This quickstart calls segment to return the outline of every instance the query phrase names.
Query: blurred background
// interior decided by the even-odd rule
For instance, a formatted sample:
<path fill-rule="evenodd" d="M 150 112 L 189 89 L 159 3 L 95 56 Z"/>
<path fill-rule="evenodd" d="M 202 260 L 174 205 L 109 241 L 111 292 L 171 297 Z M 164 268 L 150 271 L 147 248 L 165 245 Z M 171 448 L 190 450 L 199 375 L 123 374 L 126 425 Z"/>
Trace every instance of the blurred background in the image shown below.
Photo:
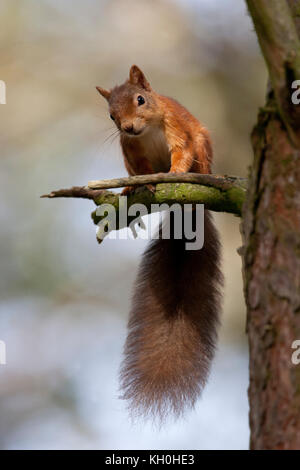
<path fill-rule="evenodd" d="M 51 200 L 39 199 L 40 195 L 55 189 L 86 184 L 88 180 L 125 176 L 119 144 L 112 134 L 114 127 L 108 116 L 106 103 L 95 90 L 96 85 L 110 87 L 125 80 L 133 62 L 142 67 L 156 91 L 176 98 L 211 130 L 215 151 L 214 172 L 246 176 L 252 157 L 249 135 L 256 120 L 257 108 L 264 103 L 266 72 L 244 1 L 214 0 L 0 0 L 0 30 L 1 46 L 0 79 L 5 81 L 7 89 L 6 105 L 0 105 L 1 168 L 0 173 L 1 272 L 0 339 L 7 344 L 7 365 L 0 365 L 0 448 L 7 449 L 242 449 L 248 448 L 248 366 L 245 330 L 245 310 L 242 287 L 241 262 L 236 250 L 241 244 L 238 218 L 227 214 L 216 214 L 215 218 L 223 239 L 223 267 L 226 279 L 223 316 L 218 350 L 208 385 L 196 407 L 182 419 L 168 422 L 160 430 L 150 423 L 130 421 L 125 405 L 118 397 L 118 371 L 122 356 L 131 291 L 145 240 L 105 240 L 101 247 L 97 244 L 90 214 L 94 207 L 90 201 L 62 199 Z"/>

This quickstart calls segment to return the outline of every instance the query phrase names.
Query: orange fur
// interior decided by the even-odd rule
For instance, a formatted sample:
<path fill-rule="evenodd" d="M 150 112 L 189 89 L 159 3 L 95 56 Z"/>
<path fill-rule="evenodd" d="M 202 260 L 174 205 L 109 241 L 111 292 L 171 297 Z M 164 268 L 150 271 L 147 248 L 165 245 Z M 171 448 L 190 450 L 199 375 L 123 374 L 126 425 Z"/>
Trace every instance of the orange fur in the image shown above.
<path fill-rule="evenodd" d="M 151 413 L 161 418 L 170 411 L 180 415 L 187 406 L 193 406 L 206 381 L 214 350 L 220 305 L 220 287 L 222 283 L 222 276 L 219 269 L 220 259 L 218 234 L 214 226 L 209 212 L 205 210 L 205 240 L 203 250 L 185 251 L 186 239 L 178 240 L 173 236 L 172 217 L 165 222 L 171 224 L 171 240 L 159 239 L 152 241 L 143 258 L 137 280 L 129 323 L 129 331 L 125 347 L 125 357 L 121 373 L 121 382 L 124 398 L 128 400 L 133 410 L 145 414 Z M 212 147 L 208 132 L 193 115 L 175 100 L 158 94 L 153 90 L 141 70 L 136 66 L 132 66 L 128 80 L 122 85 L 107 91 L 99 87 L 98 91 L 108 100 L 110 113 L 120 131 L 120 140 L 126 169 L 130 175 L 164 172 L 186 172 L 211 173 Z M 125 188 L 122 194 L 129 194 L 132 188 Z"/>

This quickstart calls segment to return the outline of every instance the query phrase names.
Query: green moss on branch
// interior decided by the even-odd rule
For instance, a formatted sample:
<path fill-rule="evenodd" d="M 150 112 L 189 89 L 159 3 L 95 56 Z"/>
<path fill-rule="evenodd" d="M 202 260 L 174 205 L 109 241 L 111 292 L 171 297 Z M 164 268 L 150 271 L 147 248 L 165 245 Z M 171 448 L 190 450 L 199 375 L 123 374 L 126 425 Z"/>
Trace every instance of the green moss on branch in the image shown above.
<path fill-rule="evenodd" d="M 150 192 L 146 187 L 139 188 L 132 194 L 128 196 L 127 201 L 128 208 L 135 204 L 142 204 L 148 209 L 149 213 L 155 211 L 154 205 L 168 204 L 169 205 L 176 203 L 182 204 L 204 204 L 206 209 L 219 212 L 225 212 L 240 216 L 245 196 L 246 190 L 245 185 L 237 185 L 228 189 L 224 190 L 217 188 L 194 184 L 180 183 L 168 183 L 164 184 L 158 184 L 154 193 Z M 95 198 L 95 205 L 110 204 L 118 211 L 120 206 L 120 195 L 112 192 L 104 191 Z M 95 224 L 99 223 L 101 219 L 95 211 L 91 214 Z"/>
<path fill-rule="evenodd" d="M 93 182 L 87 186 L 56 190 L 41 197 L 53 198 L 64 197 L 83 198 L 93 200 L 97 206 L 102 206 L 106 204 L 113 206 L 117 216 L 124 199 L 120 194 L 98 188 L 130 186 L 138 186 L 127 198 L 127 209 L 136 204 L 143 204 L 147 210 L 147 214 L 160 210 L 158 206 L 164 204 L 171 205 L 177 203 L 182 205 L 187 204 L 204 204 L 206 209 L 213 211 L 230 213 L 239 216 L 241 216 L 247 185 L 247 180 L 242 178 L 230 176 L 204 175 L 186 173 L 178 175 L 172 174 L 165 174 L 143 175 L 138 176 Z M 149 191 L 146 186 L 140 186 L 145 183 L 154 183 L 157 182 L 154 192 Z M 92 217 L 95 224 L 97 224 L 106 216 L 98 216 L 94 210 Z M 121 227 L 117 225 L 117 230 L 130 224 L 134 217 L 128 217 L 125 225 Z M 180 181 L 192 181 L 190 182 L 176 182 L 176 178 Z M 165 182 L 159 183 L 159 181 L 174 181 L 172 182 Z M 199 180 L 202 184 L 196 184 Z"/>

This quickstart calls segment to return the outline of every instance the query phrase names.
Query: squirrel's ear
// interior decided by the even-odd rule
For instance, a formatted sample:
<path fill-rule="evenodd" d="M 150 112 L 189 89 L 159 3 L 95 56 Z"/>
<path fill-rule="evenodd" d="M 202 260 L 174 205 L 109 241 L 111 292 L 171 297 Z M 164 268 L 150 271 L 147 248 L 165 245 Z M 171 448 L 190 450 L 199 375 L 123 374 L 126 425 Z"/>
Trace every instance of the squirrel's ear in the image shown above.
<path fill-rule="evenodd" d="M 99 93 L 107 100 L 109 100 L 111 93 L 111 91 L 109 91 L 97 86 L 96 88 Z"/>
<path fill-rule="evenodd" d="M 150 85 L 142 71 L 136 65 L 132 65 L 130 69 L 129 78 L 130 83 L 140 86 L 146 90 L 150 90 L 151 89 Z"/>

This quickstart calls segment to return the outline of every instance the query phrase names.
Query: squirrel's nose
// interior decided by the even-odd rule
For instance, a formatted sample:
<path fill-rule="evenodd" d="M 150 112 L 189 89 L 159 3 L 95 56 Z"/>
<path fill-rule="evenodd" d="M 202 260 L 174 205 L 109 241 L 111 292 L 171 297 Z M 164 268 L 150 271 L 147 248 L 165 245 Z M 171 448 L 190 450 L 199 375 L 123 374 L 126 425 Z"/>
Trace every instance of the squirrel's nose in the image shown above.
<path fill-rule="evenodd" d="M 131 134 L 132 132 L 133 134 L 133 124 L 129 124 L 122 126 L 122 129 L 126 132 Z"/>

